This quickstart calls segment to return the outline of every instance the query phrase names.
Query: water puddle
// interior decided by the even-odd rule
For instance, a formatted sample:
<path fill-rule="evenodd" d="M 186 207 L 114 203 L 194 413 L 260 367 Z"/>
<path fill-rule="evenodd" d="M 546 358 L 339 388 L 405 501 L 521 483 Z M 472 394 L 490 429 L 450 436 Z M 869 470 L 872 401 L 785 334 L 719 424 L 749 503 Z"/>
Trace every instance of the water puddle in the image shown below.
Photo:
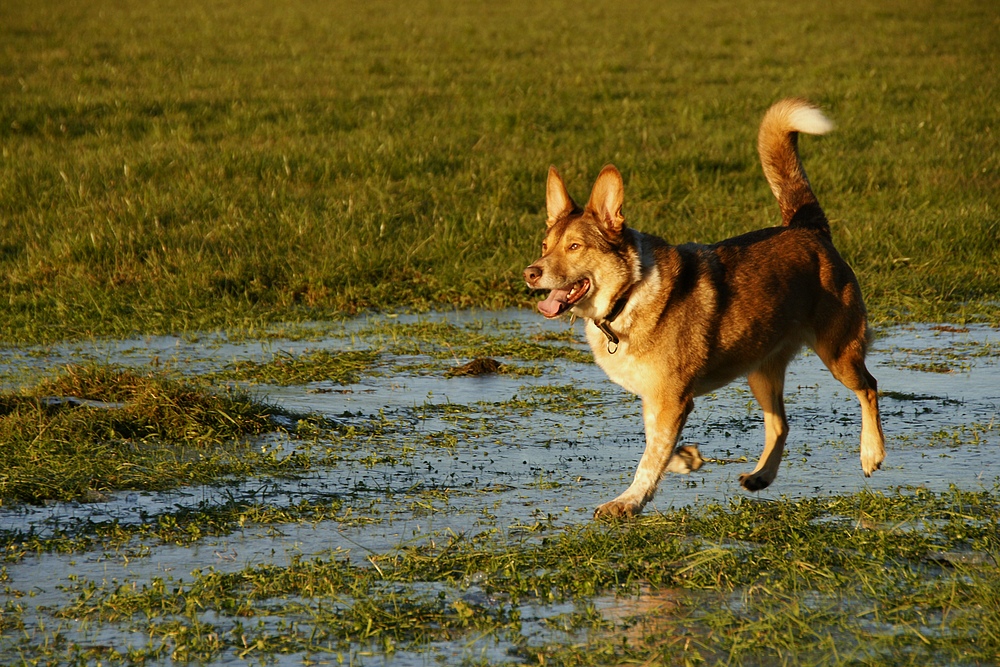
<path fill-rule="evenodd" d="M 134 525 L 181 512 L 205 512 L 224 507 L 293 507 L 337 503 L 337 517 L 294 522 L 248 523 L 231 532 L 175 544 L 139 539 L 123 550 L 29 556 L 6 565 L 3 602 L 22 605 L 20 639 L 4 638 L 0 645 L 3 660 L 58 630 L 61 641 L 90 646 L 145 646 L 149 640 L 126 622 L 105 624 L 52 619 L 51 612 L 76 598 L 80 581 L 141 587 L 156 579 L 189 580 L 193 570 L 232 571 L 340 552 L 357 564 L 402 546 L 487 531 L 545 535 L 558 528 L 589 521 L 594 508 L 627 487 L 644 445 L 639 401 L 610 383 L 596 365 L 560 357 L 539 361 L 498 357 L 502 364 L 535 372 L 448 377 L 446 372 L 471 358 L 438 354 L 448 341 L 400 348 L 412 326 L 442 323 L 516 341 L 530 340 L 585 351 L 579 322 L 569 337 L 566 322 L 547 322 L 527 311 L 497 313 L 466 312 L 431 316 L 381 316 L 270 333 L 261 340 L 230 340 L 223 336 L 158 337 L 0 351 L 0 373 L 8 387 L 72 363 L 90 362 L 159 369 L 190 376 L 221 372 L 240 362 L 267 363 L 279 353 L 292 356 L 314 351 L 377 350 L 380 362 L 347 385 L 320 380 L 286 386 L 255 384 L 249 390 L 288 411 L 321 415 L 359 432 L 332 465 L 290 478 L 254 479 L 161 492 L 120 492 L 103 502 L 0 507 L 0 530 L 45 536 L 77 532 L 102 523 Z M 833 380 L 814 354 L 801 356 L 788 370 L 786 400 L 791 432 L 778 479 L 756 499 L 798 498 L 915 486 L 933 490 L 991 488 L 1000 472 L 1000 331 L 985 327 L 958 328 L 909 325 L 881 330 L 868 364 L 879 382 L 888 453 L 882 470 L 866 480 L 857 459 L 860 415 L 855 396 Z M 668 475 L 646 513 L 746 496 L 736 478 L 754 466 L 765 438 L 761 414 L 745 383 L 737 383 L 697 400 L 684 434 L 684 443 L 697 444 L 709 462 L 691 476 Z M 465 660 L 510 661 L 508 640 L 494 637 L 432 642 L 416 651 L 355 645 L 350 657 L 356 663 L 427 664 Z M 626 604 L 603 598 L 595 604 L 616 623 L 653 605 L 672 610 L 677 604 L 670 591 Z M 569 611 L 558 605 L 537 605 L 521 609 L 524 630 Z M 259 446 L 291 451 L 302 444 L 271 434 Z M 271 656 L 275 664 L 303 664 L 303 654 Z M 213 664 L 243 663 L 230 652 L 213 658 Z M 337 663 L 337 656 L 309 656 L 314 664 Z"/>

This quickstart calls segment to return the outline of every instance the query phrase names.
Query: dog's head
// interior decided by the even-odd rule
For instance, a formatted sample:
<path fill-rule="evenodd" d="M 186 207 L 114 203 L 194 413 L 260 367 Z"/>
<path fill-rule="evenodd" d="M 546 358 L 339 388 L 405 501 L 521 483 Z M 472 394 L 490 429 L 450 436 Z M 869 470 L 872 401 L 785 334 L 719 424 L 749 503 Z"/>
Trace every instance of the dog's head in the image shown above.
<path fill-rule="evenodd" d="M 622 208 L 624 192 L 621 174 L 612 164 L 604 167 L 594 184 L 588 203 L 581 209 L 569 195 L 562 179 L 554 167 L 550 167 L 546 187 L 547 231 L 542 246 L 542 257 L 524 270 L 523 274 L 529 288 L 550 290 L 549 296 L 538 304 L 539 311 L 548 318 L 555 318 L 570 308 L 576 314 L 593 319 L 603 319 L 611 309 L 611 303 L 631 274 L 627 261 L 620 251 L 626 230 Z"/>

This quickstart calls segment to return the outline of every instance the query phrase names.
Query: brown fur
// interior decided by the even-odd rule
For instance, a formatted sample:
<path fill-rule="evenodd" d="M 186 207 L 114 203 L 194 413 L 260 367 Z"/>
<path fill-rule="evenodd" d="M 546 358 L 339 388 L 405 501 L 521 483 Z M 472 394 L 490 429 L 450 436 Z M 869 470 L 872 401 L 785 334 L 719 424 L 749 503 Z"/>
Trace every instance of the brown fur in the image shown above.
<path fill-rule="evenodd" d="M 775 103 L 762 120 L 758 144 L 764 172 L 782 211 L 784 225 L 751 232 L 710 245 L 688 244 L 675 246 L 627 227 L 622 213 L 623 185 L 620 173 L 610 164 L 599 174 L 586 207 L 576 206 L 555 169 L 550 168 L 547 184 L 548 227 L 540 259 L 523 272 L 530 288 L 553 290 L 538 308 L 551 318 L 568 309 L 587 320 L 586 334 L 596 360 L 612 380 L 642 397 L 647 444 L 631 486 L 616 499 L 597 508 L 595 516 L 634 516 L 651 499 L 665 470 L 686 472 L 700 465 L 700 456 L 674 451 L 694 398 L 745 375 L 764 413 L 766 432 L 764 452 L 754 470 L 740 476 L 741 485 L 752 492 L 767 487 L 776 476 L 788 430 L 783 401 L 785 368 L 802 346 L 812 347 L 836 378 L 856 393 L 862 408 L 861 465 L 866 476 L 881 466 L 885 454 L 875 381 L 863 363 L 869 338 L 865 308 L 855 275 L 833 246 L 827 219 L 810 186 L 797 154 L 797 132 L 823 133 L 832 126 L 820 111 L 802 99 Z"/>

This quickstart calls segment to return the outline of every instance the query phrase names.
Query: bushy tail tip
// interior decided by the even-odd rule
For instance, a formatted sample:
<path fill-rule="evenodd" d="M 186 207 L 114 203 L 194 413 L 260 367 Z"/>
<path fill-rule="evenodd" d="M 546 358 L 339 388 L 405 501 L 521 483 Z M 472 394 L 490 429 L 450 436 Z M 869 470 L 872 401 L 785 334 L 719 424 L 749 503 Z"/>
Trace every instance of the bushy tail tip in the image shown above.
<path fill-rule="evenodd" d="M 819 108 L 806 100 L 792 98 L 781 102 L 771 107 L 774 112 L 787 114 L 787 122 L 789 130 L 815 135 L 823 135 L 834 129 L 834 124 Z"/>
<path fill-rule="evenodd" d="M 822 229 L 828 229 L 828 223 L 812 190 L 798 154 L 797 145 L 798 133 L 821 135 L 833 130 L 833 124 L 815 104 L 800 98 L 787 98 L 772 105 L 763 118 L 758 136 L 758 149 L 765 176 L 780 206 L 784 224 L 794 226 L 806 225 Z"/>

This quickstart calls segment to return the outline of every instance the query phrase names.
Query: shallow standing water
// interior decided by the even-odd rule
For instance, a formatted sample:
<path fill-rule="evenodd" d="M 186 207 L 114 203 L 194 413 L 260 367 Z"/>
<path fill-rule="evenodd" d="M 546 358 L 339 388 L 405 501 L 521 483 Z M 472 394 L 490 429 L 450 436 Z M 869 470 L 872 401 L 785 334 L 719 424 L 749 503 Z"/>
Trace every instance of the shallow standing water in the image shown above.
<path fill-rule="evenodd" d="M 140 554 L 94 552 L 32 556 L 6 566 L 7 588 L 28 593 L 27 631 L 41 638 L 56 625 L 63 636 L 81 644 L 144 645 L 148 639 L 123 625 L 91 625 L 53 619 L 49 611 L 67 603 L 70 595 L 62 589 L 69 581 L 128 582 L 139 586 L 155 577 L 186 578 L 195 568 L 228 571 L 344 549 L 356 563 L 406 544 L 495 529 L 514 533 L 589 521 L 594 508 L 627 487 L 644 445 L 639 401 L 612 384 L 594 364 L 559 360 L 543 363 L 540 377 L 495 375 L 448 378 L 443 371 L 469 359 L 436 360 L 426 354 L 383 354 L 379 370 L 346 387 L 323 382 L 282 387 L 258 385 L 251 390 L 287 410 L 318 414 L 347 423 L 388 421 L 395 439 L 359 443 L 339 464 L 292 479 L 254 479 L 160 493 L 122 492 L 101 503 L 58 503 L 40 507 L 0 508 L 0 530 L 49 534 L 86 523 L 113 520 L 127 525 L 158 514 L 216 506 L 238 499 L 281 507 L 336 497 L 369 521 L 301 523 L 247 527 L 235 533 L 182 546 L 158 544 Z M 765 500 L 916 487 L 932 490 L 993 488 L 1000 471 L 1000 332 L 992 328 L 917 325 L 882 329 L 869 357 L 869 368 L 879 381 L 888 455 L 882 469 L 866 480 L 858 463 L 859 409 L 855 396 L 834 380 L 814 355 L 803 355 L 788 368 L 786 404 L 791 431 L 778 480 L 766 491 L 750 495 L 738 486 L 738 475 L 753 468 L 765 437 L 760 410 L 743 381 L 696 400 L 682 442 L 698 445 L 708 462 L 691 476 L 668 475 L 646 513 L 749 496 Z M 440 320 L 516 339 L 566 331 L 567 322 L 546 322 L 532 313 L 511 311 L 499 314 L 465 313 L 414 317 L 377 317 L 317 328 L 313 335 L 234 342 L 210 334 L 196 339 L 162 337 L 0 352 L 0 370 L 13 378 L 84 360 L 143 367 L 153 364 L 189 374 L 211 373 L 241 360 L 265 361 L 277 353 L 385 347 L 384 339 L 373 340 L 366 330 Z M 404 651 L 368 658 L 359 650 L 353 660 L 406 665 L 473 656 L 505 660 L 505 646 L 492 642 L 440 644 L 427 651 Z M 524 610 L 528 634 L 534 621 L 561 611 L 543 606 Z M 261 446 L 292 448 L 296 444 L 268 437 Z M 275 658 L 282 664 L 302 664 L 302 655 Z M 572 346 L 584 351 L 580 322 Z M 14 655 L 6 638 L 0 654 Z M 522 360 L 502 358 L 504 364 L 526 365 Z M 233 655 L 216 662 L 239 662 Z"/>

